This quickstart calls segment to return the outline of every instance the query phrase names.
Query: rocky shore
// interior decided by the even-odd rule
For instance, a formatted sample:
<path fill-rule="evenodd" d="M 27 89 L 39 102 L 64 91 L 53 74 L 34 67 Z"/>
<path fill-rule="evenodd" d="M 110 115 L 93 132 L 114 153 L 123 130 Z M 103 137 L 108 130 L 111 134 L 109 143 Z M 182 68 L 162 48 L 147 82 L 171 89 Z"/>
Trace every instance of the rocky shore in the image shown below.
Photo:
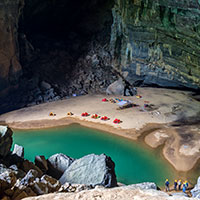
<path fill-rule="evenodd" d="M 126 186 L 118 186 L 115 171 L 115 165 L 111 158 L 103 154 L 99 155 L 91 154 L 78 159 L 74 159 L 63 154 L 56 154 L 51 156 L 47 159 L 43 156 L 36 156 L 34 163 L 24 159 L 24 148 L 16 144 L 15 143 L 14 148 L 11 152 L 12 140 L 12 130 L 6 126 L 0 126 L 0 198 L 4 200 L 19 200 L 28 197 L 27 199 L 96 199 L 97 196 L 100 199 L 122 199 L 127 200 L 136 198 L 139 199 L 145 199 L 149 198 L 154 199 L 177 199 L 181 197 L 183 199 L 188 199 L 186 194 L 179 193 L 179 194 L 173 194 L 172 198 L 166 193 L 156 190 L 158 189 L 155 183 L 144 183 Z M 200 189 L 199 178 L 198 182 L 194 189 L 191 192 L 194 197 L 200 197 Z M 42 195 L 44 194 L 50 194 L 45 196 L 33 197 L 34 196 Z M 105 189 L 107 188 L 114 188 L 112 189 Z"/>
<path fill-rule="evenodd" d="M 24 148 L 16 144 L 15 145 L 13 150 L 11 153 L 12 139 L 12 130 L 6 126 L 0 126 L 0 195 L 1 199 L 11 199 L 16 200 L 24 198 L 24 197 L 33 196 L 55 192 L 73 192 L 81 190 L 90 189 L 94 188 L 98 185 L 105 187 L 113 187 L 117 186 L 117 181 L 114 169 L 115 165 L 111 158 L 103 154 L 99 155 L 91 154 L 78 159 L 74 159 L 62 154 L 57 154 L 53 155 L 47 159 L 43 156 L 36 156 L 34 164 L 24 158 Z"/>

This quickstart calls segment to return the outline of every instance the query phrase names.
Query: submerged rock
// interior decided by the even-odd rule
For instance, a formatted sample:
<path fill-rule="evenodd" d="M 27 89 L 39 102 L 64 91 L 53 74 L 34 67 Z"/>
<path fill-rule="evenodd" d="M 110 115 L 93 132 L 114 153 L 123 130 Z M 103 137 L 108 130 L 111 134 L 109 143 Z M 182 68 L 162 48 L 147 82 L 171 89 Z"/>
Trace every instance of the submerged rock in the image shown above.
<path fill-rule="evenodd" d="M 74 159 L 68 156 L 61 153 L 59 154 L 55 154 L 48 158 L 48 169 L 49 167 L 47 174 L 57 179 L 59 179 L 65 171 L 72 163 L 74 160 Z"/>
<path fill-rule="evenodd" d="M 12 135 L 13 133 L 11 129 L 6 126 L 0 126 L 0 156 L 1 156 L 5 157 L 10 151 L 10 149 L 12 145 Z"/>
<path fill-rule="evenodd" d="M 96 185 L 102 185 L 106 187 L 113 187 L 117 185 L 117 182 L 114 168 L 115 166 L 114 162 L 111 159 L 111 158 L 103 154 L 100 155 L 90 154 L 74 161 L 66 170 L 60 179 L 61 184 L 63 184 L 67 182 L 80 184 L 91 185 L 95 186 Z"/>
<path fill-rule="evenodd" d="M 200 175 L 197 181 L 197 184 L 195 186 L 191 191 L 192 196 L 200 199 Z"/>

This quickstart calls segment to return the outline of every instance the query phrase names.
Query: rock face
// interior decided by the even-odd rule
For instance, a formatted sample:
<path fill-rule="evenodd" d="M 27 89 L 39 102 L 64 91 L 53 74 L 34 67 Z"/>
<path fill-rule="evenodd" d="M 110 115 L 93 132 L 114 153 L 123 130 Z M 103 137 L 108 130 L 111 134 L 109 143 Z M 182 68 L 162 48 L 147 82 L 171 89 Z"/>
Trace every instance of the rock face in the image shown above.
<path fill-rule="evenodd" d="M 198 198 L 200 198 L 200 176 L 197 181 L 197 183 L 193 189 L 191 191 L 192 196 Z"/>
<path fill-rule="evenodd" d="M 128 79 L 131 83 L 137 84 L 139 82 L 145 85 L 157 85 L 167 87 L 177 87 L 200 88 L 200 48 L 197 44 L 200 40 L 200 26 L 198 22 L 200 20 L 199 9 L 200 5 L 199 1 L 191 0 L 169 0 L 165 1 L 155 0 L 137 0 L 133 1 L 121 0 L 117 0 L 113 9 L 113 21 L 111 39 L 111 44 L 110 42 L 113 57 L 118 61 L 117 67 L 124 71 L 129 72 Z"/>
<path fill-rule="evenodd" d="M 10 151 L 10 149 L 12 145 L 12 134 L 13 134 L 11 130 L 11 129 L 6 126 L 0 126 L 0 156 L 5 157 Z"/>
<path fill-rule="evenodd" d="M 103 154 L 99 155 L 91 154 L 79 159 L 75 160 L 66 170 L 60 179 L 60 182 L 63 184 L 67 182 L 72 183 L 91 185 L 95 186 L 96 185 L 102 185 L 106 187 L 113 187 L 117 185 L 117 182 L 115 173 L 114 168 L 115 167 L 114 163 L 111 159 L 111 158 Z"/>
<path fill-rule="evenodd" d="M 19 62 L 18 38 L 18 22 L 22 7 L 23 7 L 23 0 L 10 1 L 6 0 L 2 0 L 0 3 L 0 36 L 1 34 L 0 43 L 0 95 L 3 90 L 9 89 L 9 88 L 17 85 L 18 79 L 22 72 L 21 66 Z"/>
<path fill-rule="evenodd" d="M 53 155 L 49 158 L 48 159 L 48 167 L 49 169 L 47 173 L 53 177 L 57 179 L 59 179 L 65 171 L 72 163 L 74 160 L 74 159 L 65 155 L 60 153 L 61 154 L 57 154 Z"/>

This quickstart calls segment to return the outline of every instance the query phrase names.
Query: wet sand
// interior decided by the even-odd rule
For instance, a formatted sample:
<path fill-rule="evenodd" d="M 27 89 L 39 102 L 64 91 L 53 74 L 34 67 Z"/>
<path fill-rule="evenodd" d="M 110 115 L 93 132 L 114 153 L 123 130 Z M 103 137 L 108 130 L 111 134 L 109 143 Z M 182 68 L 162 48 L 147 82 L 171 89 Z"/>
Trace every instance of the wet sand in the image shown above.
<path fill-rule="evenodd" d="M 118 106 L 117 103 L 103 102 L 101 100 L 106 97 L 108 99 L 115 99 L 116 96 L 95 95 L 89 95 L 53 102 L 47 103 L 25 108 L 4 114 L 0 116 L 0 122 L 7 124 L 12 128 L 25 129 L 29 129 L 48 128 L 56 126 L 67 125 L 73 123 L 78 123 L 85 126 L 102 130 L 130 139 L 135 140 L 143 134 L 144 134 L 145 130 L 153 130 L 143 138 L 146 143 L 153 148 L 157 148 L 161 145 L 163 145 L 163 155 L 174 167 L 178 171 L 188 171 L 192 169 L 200 158 L 200 128 L 198 124 L 192 126 L 188 126 L 186 130 L 180 130 L 181 126 L 175 127 L 169 125 L 182 119 L 192 118 L 196 118 L 200 112 L 200 102 L 191 98 L 189 93 L 187 92 L 173 90 L 153 88 L 139 88 L 138 92 L 143 98 L 130 97 L 116 97 L 129 100 L 138 105 L 138 106 L 121 110 L 117 110 Z M 111 120 L 105 121 L 90 118 L 92 114 L 97 114 L 101 116 L 107 115 Z M 118 118 L 123 122 L 119 124 L 114 124 L 113 119 Z M 87 112 L 91 115 L 87 117 L 81 117 L 81 112 Z M 74 116 L 67 116 L 67 112 L 73 112 Z M 50 111 L 56 114 L 56 116 L 49 116 Z M 151 106 L 144 107 L 144 103 Z"/>

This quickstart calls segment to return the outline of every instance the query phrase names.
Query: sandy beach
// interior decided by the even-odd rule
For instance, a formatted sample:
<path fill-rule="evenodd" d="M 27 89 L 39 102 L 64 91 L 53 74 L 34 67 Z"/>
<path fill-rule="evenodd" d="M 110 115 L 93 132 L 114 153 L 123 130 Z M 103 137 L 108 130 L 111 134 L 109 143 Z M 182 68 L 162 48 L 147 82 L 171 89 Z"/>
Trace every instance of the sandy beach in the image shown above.
<path fill-rule="evenodd" d="M 138 139 L 138 137 L 145 135 L 144 139 L 147 144 L 153 148 L 156 148 L 163 144 L 163 155 L 174 167 L 178 171 L 187 171 L 191 170 L 200 158 L 200 124 L 195 122 L 200 112 L 200 102 L 192 98 L 189 92 L 178 91 L 174 90 L 154 88 L 138 88 L 138 93 L 142 98 L 130 97 L 111 96 L 101 95 L 88 95 L 47 103 L 25 108 L 0 115 L 0 124 L 8 124 L 11 128 L 24 129 L 30 129 L 47 128 L 55 126 L 67 125 L 73 123 L 79 123 L 82 125 L 93 128 L 99 129 L 134 140 Z M 106 102 L 102 102 L 102 98 L 112 99 L 119 98 L 117 99 L 129 100 L 138 106 L 119 110 L 118 100 L 116 103 Z M 107 116 L 110 120 L 104 121 L 97 119 L 92 119 L 91 115 L 96 114 L 103 116 Z M 120 119 L 123 122 L 119 124 L 114 124 L 113 121 L 116 118 Z M 91 116 L 85 117 L 80 115 L 84 112 L 88 112 Z M 57 115 L 54 116 L 49 116 L 50 111 Z M 67 116 L 67 112 L 72 112 L 73 116 Z"/>

